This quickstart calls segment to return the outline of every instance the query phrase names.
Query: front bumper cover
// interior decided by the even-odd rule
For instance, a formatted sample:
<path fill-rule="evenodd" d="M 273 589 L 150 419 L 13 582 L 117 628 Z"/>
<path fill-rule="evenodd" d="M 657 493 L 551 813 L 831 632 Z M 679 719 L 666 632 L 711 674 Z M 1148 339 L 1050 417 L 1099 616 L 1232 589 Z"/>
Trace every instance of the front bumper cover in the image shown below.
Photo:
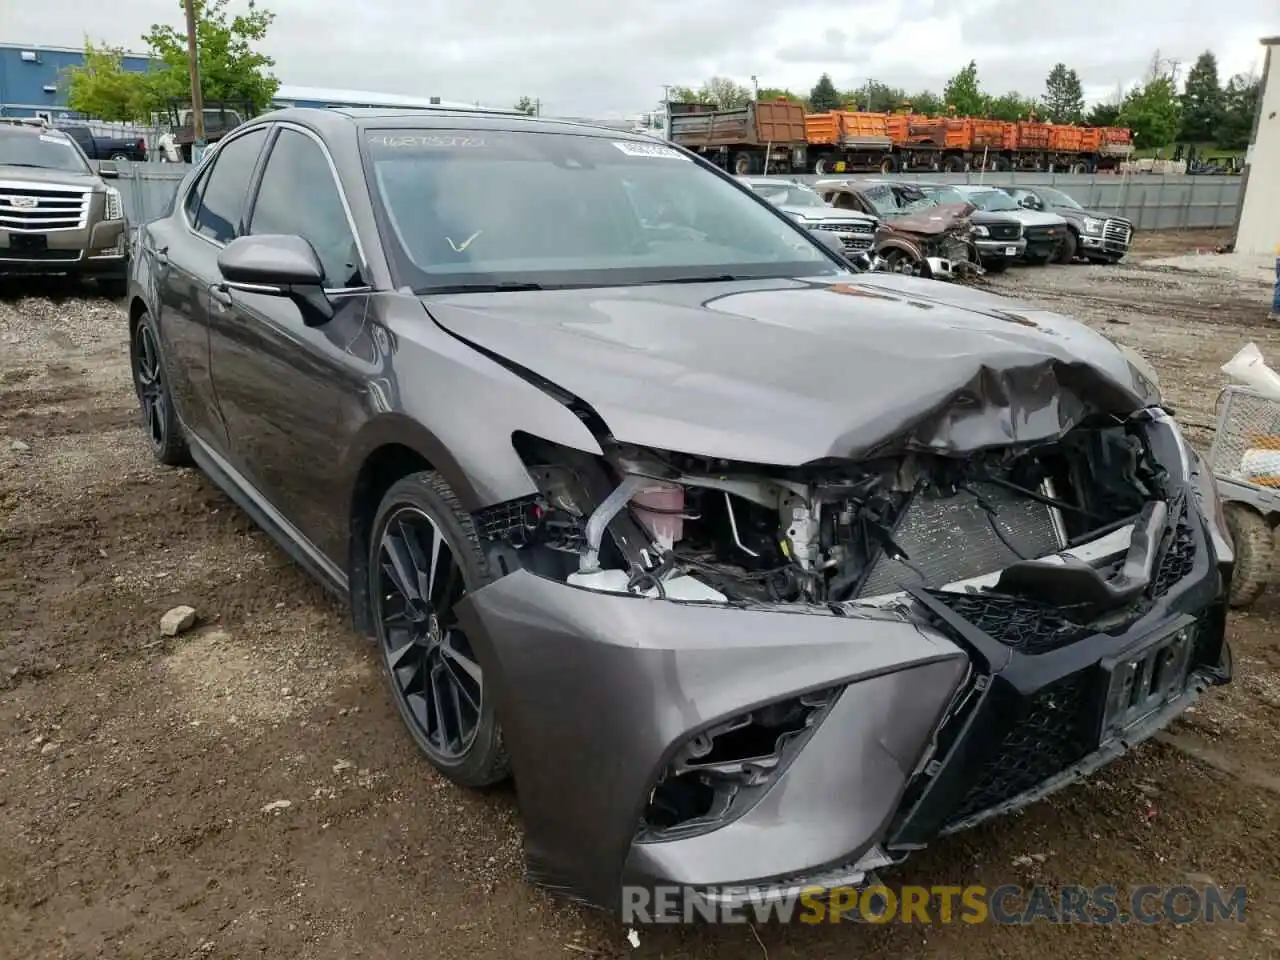
<path fill-rule="evenodd" d="M 570 897 L 609 907 L 616 906 L 625 872 L 635 882 L 718 884 L 799 872 L 867 850 L 882 831 L 968 665 L 956 644 L 903 618 L 880 614 L 859 618 L 694 604 L 599 593 L 556 583 L 521 570 L 474 592 L 458 605 L 460 620 L 473 642 L 502 720 L 525 826 L 527 858 L 532 879 Z M 715 723 L 788 696 L 851 683 L 771 789 L 742 818 L 709 833 L 656 843 L 638 843 L 638 825 L 654 783 L 678 745 Z"/>
<path fill-rule="evenodd" d="M 530 878 L 568 897 L 616 910 L 623 885 L 673 884 L 691 888 L 745 887 L 768 893 L 824 881 L 855 882 L 867 862 L 899 859 L 935 838 L 1032 802 L 1091 771 L 1172 721 L 1205 686 L 1231 678 L 1223 633 L 1232 559 L 1217 551 L 1213 523 L 1188 496 L 1171 527 L 1150 591 L 1110 633 L 1081 628 L 977 594 L 917 593 L 902 606 L 884 610 L 746 609 L 595 593 L 517 571 L 467 596 L 458 611 L 484 668 L 500 715 L 520 798 Z M 725 719 L 779 699 L 830 687 L 844 688 L 791 760 L 753 804 L 710 830 L 653 839 L 638 829 L 654 784 L 679 745 Z M 1120 730 L 1104 723 L 1114 671 L 1144 640 L 1193 626 L 1184 683 Z"/>

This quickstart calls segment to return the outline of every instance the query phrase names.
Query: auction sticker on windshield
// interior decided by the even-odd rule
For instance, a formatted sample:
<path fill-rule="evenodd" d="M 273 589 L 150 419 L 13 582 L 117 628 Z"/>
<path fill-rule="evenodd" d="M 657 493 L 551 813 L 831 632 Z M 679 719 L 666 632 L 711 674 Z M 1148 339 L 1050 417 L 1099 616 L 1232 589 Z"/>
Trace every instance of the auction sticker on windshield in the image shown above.
<path fill-rule="evenodd" d="M 627 156 L 638 157 L 688 160 L 691 159 L 673 148 L 658 144 L 614 141 L 613 145 Z"/>

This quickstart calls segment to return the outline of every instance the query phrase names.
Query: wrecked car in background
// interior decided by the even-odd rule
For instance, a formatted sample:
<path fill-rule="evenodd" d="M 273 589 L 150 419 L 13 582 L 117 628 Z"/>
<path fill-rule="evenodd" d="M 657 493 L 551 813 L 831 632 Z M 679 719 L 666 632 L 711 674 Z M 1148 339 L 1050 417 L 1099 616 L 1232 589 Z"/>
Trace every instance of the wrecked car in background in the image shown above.
<path fill-rule="evenodd" d="M 440 774 L 467 787 L 516 779 L 530 878 L 567 897 L 618 909 L 625 885 L 681 884 L 714 902 L 787 896 L 806 886 L 859 885 L 933 839 L 1034 801 L 1150 736 L 1231 671 L 1223 620 L 1232 562 L 1213 481 L 1164 410 L 1151 369 L 1084 325 L 975 290 L 890 274 L 853 273 L 795 222 L 684 150 L 615 131 L 515 115 L 294 109 L 258 117 L 229 134 L 184 183 L 172 213 L 140 228 L 129 310 L 133 375 L 152 452 L 164 464 L 193 460 L 317 578 L 349 603 L 355 626 L 375 640 L 388 689 L 415 744 Z M 208 290 L 209 308 L 174 307 L 176 286 Z"/>
<path fill-rule="evenodd" d="M 820 196 L 838 210 L 860 211 L 881 217 L 874 248 L 884 271 L 941 280 L 983 272 L 970 217 L 975 208 L 970 204 L 939 204 L 922 195 L 919 203 L 905 208 L 899 207 L 888 184 L 848 181 L 820 181 L 814 186 Z"/>
<path fill-rule="evenodd" d="M 808 230 L 830 232 L 838 238 L 846 254 L 871 253 L 875 245 L 878 219 L 867 213 L 836 208 L 827 202 L 815 191 L 807 185 L 779 178 L 751 177 L 738 177 L 739 182 L 799 222 Z"/>

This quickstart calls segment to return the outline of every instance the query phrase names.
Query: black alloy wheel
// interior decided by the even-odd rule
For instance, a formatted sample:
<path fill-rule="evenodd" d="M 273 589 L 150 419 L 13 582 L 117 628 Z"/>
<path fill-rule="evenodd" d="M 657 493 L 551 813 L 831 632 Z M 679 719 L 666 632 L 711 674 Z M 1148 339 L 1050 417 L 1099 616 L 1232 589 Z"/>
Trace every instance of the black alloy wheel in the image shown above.
<path fill-rule="evenodd" d="M 144 314 L 137 323 L 131 346 L 131 363 L 134 382 L 140 406 L 141 420 L 152 454 L 158 462 L 168 465 L 186 465 L 189 461 L 188 449 L 177 420 L 166 378 L 157 335 L 149 317 Z"/>
<path fill-rule="evenodd" d="M 413 739 L 430 763 L 446 776 L 463 786 L 485 786 L 507 776 L 506 755 L 477 654 L 458 619 L 456 605 L 470 591 L 490 581 L 468 518 L 437 474 L 417 474 L 395 484 L 385 497 L 375 525 L 369 572 L 370 595 L 381 661 L 399 711 Z"/>

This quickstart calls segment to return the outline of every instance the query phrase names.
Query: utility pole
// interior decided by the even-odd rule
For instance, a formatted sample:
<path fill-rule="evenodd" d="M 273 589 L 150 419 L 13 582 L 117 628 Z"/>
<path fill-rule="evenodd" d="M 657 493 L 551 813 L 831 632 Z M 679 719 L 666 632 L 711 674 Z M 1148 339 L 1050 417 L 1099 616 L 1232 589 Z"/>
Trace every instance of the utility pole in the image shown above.
<path fill-rule="evenodd" d="M 190 85 L 194 143 L 193 148 L 193 160 L 195 148 L 204 148 L 205 132 L 203 103 L 198 62 L 198 49 L 196 31 L 196 19 L 195 0 L 184 0 L 186 19 Z"/>

